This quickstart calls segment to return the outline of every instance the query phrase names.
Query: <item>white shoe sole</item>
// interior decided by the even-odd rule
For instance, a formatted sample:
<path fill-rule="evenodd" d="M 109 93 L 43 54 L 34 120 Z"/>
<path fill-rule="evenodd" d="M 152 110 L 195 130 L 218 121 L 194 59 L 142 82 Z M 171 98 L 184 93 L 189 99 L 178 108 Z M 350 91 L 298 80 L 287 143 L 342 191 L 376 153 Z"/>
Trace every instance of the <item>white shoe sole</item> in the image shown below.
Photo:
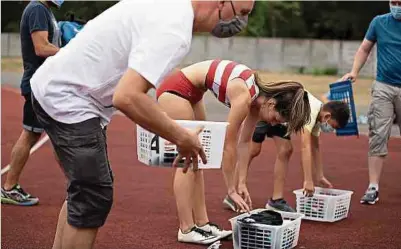
<path fill-rule="evenodd" d="M 221 239 L 223 240 L 228 238 L 231 236 L 232 236 L 232 232 L 228 233 L 226 235 L 222 236 L 218 236 L 220 240 Z"/>
<path fill-rule="evenodd" d="M 188 240 L 182 240 L 178 239 L 178 242 L 184 243 L 199 244 L 204 245 L 208 245 L 213 243 L 219 240 L 221 238 L 217 237 L 212 238 L 214 239 L 208 239 L 200 241 Z"/>

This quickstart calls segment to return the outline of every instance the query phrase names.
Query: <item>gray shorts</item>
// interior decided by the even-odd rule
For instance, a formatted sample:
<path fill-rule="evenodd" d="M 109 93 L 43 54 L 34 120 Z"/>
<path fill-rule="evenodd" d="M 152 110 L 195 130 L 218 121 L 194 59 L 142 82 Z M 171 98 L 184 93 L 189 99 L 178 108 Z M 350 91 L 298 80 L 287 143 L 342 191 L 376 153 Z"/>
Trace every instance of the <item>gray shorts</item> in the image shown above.
<path fill-rule="evenodd" d="M 93 118 L 79 123 L 71 124 L 67 124 L 59 122 L 51 118 L 41 107 L 32 94 L 32 104 L 39 121 L 43 126 L 51 141 L 63 171 L 68 180 L 67 193 L 67 221 L 72 226 L 80 228 L 97 228 L 103 226 L 111 209 L 113 201 L 113 175 L 110 166 L 107 153 L 106 136 L 106 131 L 101 127 L 99 118 Z"/>
<path fill-rule="evenodd" d="M 387 145 L 391 132 L 391 128 L 395 118 L 401 132 L 401 86 L 395 86 L 376 81 L 373 82 L 372 89 L 372 98 L 368 113 L 369 135 L 369 156 L 386 156 L 388 152 Z"/>

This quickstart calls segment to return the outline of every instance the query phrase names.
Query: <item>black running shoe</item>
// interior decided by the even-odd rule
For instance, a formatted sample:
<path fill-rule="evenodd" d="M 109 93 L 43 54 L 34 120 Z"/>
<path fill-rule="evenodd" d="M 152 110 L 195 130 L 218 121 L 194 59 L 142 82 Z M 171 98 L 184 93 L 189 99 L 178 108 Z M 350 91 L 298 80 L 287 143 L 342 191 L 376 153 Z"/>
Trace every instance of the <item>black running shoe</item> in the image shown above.
<path fill-rule="evenodd" d="M 379 199 L 379 193 L 377 189 L 373 187 L 370 188 L 368 188 L 364 195 L 361 199 L 360 203 L 364 204 L 368 204 L 372 205 L 376 203 Z"/>

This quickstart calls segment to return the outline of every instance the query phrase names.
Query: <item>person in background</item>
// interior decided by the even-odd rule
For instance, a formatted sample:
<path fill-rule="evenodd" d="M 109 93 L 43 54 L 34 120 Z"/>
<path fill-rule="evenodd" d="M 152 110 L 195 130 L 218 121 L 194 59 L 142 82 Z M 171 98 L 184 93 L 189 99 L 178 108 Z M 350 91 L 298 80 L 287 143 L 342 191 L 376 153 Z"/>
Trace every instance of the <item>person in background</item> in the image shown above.
<path fill-rule="evenodd" d="M 60 33 L 55 16 L 52 12 L 52 8 L 60 8 L 64 1 L 31 1 L 25 8 L 22 14 L 20 25 L 20 33 L 22 56 L 24 70 L 21 82 L 21 93 L 25 100 L 23 111 L 23 130 L 12 150 L 11 157 L 10 168 L 3 186 L 1 189 L 1 202 L 5 204 L 11 204 L 23 206 L 29 206 L 38 204 L 39 199 L 23 190 L 19 184 L 19 180 L 30 154 L 31 149 L 39 139 L 44 130 L 42 126 L 38 121 L 37 117 L 32 107 L 30 80 L 35 71 L 43 64 L 47 57 L 55 55 L 59 51 L 60 43 Z"/>
<path fill-rule="evenodd" d="M 319 139 L 321 131 L 326 132 L 332 132 L 336 129 L 346 127 L 350 116 L 350 110 L 346 103 L 338 101 L 330 101 L 323 103 L 309 92 L 307 92 L 310 106 L 310 122 L 304 126 L 301 132 L 301 161 L 304 172 L 304 190 L 306 195 L 312 196 L 314 192 L 314 186 L 317 185 L 324 187 L 331 188 L 332 184 L 324 176 Z M 284 186 L 288 168 L 288 164 L 293 151 L 291 138 L 288 134 L 288 127 L 284 124 L 279 124 L 273 125 L 260 121 L 257 125 L 253 134 L 252 143 L 250 146 L 250 157 L 248 162 L 239 165 L 238 193 L 242 195 L 245 200 L 251 200 L 246 184 L 248 172 L 252 159 L 260 154 L 262 143 L 266 137 L 272 138 L 276 146 L 277 156 L 274 171 L 274 181 L 273 194 L 266 204 L 266 208 L 280 211 L 291 212 L 296 212 L 284 199 Z M 231 199 L 227 196 L 223 202 L 227 208 L 235 210 L 236 208 Z"/>
<path fill-rule="evenodd" d="M 379 199 L 379 183 L 384 161 L 388 153 L 388 142 L 391 132 L 393 121 L 395 119 L 401 131 L 401 0 L 393 1 L 390 1 L 390 13 L 377 16 L 372 20 L 367 31 L 364 39 L 355 55 L 353 66 L 351 72 L 344 75 L 342 80 L 350 80 L 355 82 L 360 71 L 372 50 L 373 46 L 377 43 L 377 74 L 371 90 L 372 98 L 369 108 L 368 114 L 369 138 L 368 166 L 369 170 L 369 184 L 365 193 L 360 201 L 363 204 L 375 204 Z"/>

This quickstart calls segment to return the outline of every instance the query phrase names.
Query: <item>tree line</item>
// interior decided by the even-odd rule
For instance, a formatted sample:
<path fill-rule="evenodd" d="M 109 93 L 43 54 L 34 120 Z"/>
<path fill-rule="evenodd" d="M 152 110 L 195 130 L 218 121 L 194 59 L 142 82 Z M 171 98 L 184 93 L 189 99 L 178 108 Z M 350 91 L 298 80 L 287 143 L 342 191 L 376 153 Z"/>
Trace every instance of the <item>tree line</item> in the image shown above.
<path fill-rule="evenodd" d="M 363 38 L 371 20 L 377 15 L 384 14 L 389 12 L 389 1 L 255 1 L 255 7 L 250 16 L 248 25 L 245 31 L 240 34 L 244 36 L 265 37 L 301 38 L 320 39 L 359 40 Z M 61 9 L 53 11 L 58 21 L 65 20 L 67 14 L 72 12 L 81 19 L 89 20 L 95 17 L 106 9 L 113 5 L 118 1 L 66 1 L 63 5 Z M 24 8 L 28 3 L 27 1 L 1 1 L 1 24 L 2 32 L 18 32 L 20 19 Z"/>

